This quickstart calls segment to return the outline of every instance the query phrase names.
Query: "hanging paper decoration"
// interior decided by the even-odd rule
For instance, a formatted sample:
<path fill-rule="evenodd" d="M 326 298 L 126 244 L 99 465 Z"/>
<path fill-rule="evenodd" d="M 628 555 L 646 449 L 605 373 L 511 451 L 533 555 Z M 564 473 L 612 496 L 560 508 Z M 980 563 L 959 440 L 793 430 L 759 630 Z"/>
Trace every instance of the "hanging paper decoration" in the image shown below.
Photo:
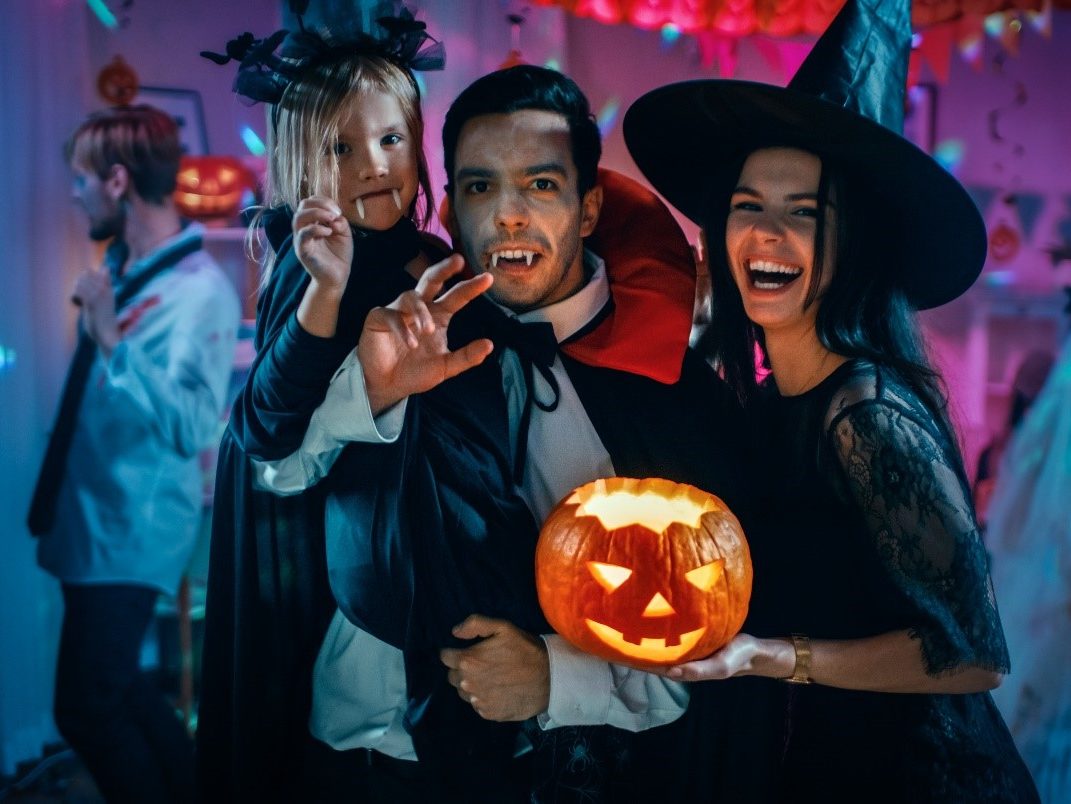
<path fill-rule="evenodd" d="M 627 23 L 645 29 L 660 29 L 669 23 L 684 33 L 710 31 L 733 37 L 749 36 L 758 33 L 778 37 L 788 37 L 802 34 L 817 35 L 824 31 L 843 4 L 844 0 L 535 0 L 538 5 L 561 7 L 579 17 L 590 18 L 608 24 Z M 1001 11 L 1029 11 L 1044 13 L 1045 7 L 1071 8 L 1071 0 L 915 0 L 912 5 L 912 20 L 916 30 L 970 16 L 984 17 Z"/>
<path fill-rule="evenodd" d="M 1015 83 L 1015 93 L 1011 102 L 1004 106 L 994 108 L 987 114 L 988 128 L 990 139 L 997 143 L 1004 143 L 1008 141 L 1001 132 L 1001 119 L 1005 112 L 1019 108 L 1025 105 L 1029 99 L 1025 84 L 1021 80 Z M 1003 62 L 1003 55 L 1001 54 L 994 59 L 994 69 L 998 74 L 1002 72 Z M 1022 156 L 1024 147 L 1019 143 L 1012 143 L 1012 151 L 1017 156 Z"/>
<path fill-rule="evenodd" d="M 1044 204 L 1044 197 L 1039 193 L 1030 193 L 1016 192 L 1015 197 L 1015 208 L 1018 214 L 1018 220 L 1024 239 L 1028 241 L 1032 238 L 1033 232 Z"/>
<path fill-rule="evenodd" d="M 1060 221 L 1058 225 L 1058 230 L 1065 241 L 1071 242 L 1071 214 L 1067 217 Z M 1071 210 L 1071 196 L 1067 196 L 1065 199 L 1066 206 Z"/>
<path fill-rule="evenodd" d="M 723 78 L 732 78 L 735 74 L 738 58 L 738 39 L 711 32 L 703 32 L 696 35 L 700 56 L 700 62 L 704 69 L 712 69 L 717 63 L 719 74 Z"/>
<path fill-rule="evenodd" d="M 971 196 L 983 217 L 986 217 L 990 204 L 996 196 L 998 191 L 997 188 L 985 186 L 969 186 L 965 188 Z"/>
<path fill-rule="evenodd" d="M 921 72 L 922 62 L 920 54 L 916 50 L 912 50 L 909 56 L 909 60 L 906 84 L 909 89 L 915 89 L 919 83 Z"/>
<path fill-rule="evenodd" d="M 953 22 L 934 26 L 916 35 L 918 39 L 916 50 L 922 62 L 926 64 L 940 84 L 947 84 L 950 72 L 952 47 L 956 40 L 957 27 Z"/>

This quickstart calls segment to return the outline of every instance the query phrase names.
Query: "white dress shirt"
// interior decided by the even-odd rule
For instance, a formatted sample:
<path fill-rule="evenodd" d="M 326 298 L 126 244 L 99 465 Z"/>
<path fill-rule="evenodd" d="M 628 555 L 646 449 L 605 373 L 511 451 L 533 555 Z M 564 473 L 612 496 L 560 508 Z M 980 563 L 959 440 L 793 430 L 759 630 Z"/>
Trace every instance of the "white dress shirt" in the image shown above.
<path fill-rule="evenodd" d="M 311 734 L 339 750 L 365 746 L 402 759 L 416 759 L 411 740 L 401 724 L 406 702 L 404 668 L 401 651 L 365 633 L 336 611 L 315 666 Z M 550 661 L 550 698 L 548 710 L 537 717 L 542 728 L 570 725 L 610 725 L 634 731 L 668 723 L 682 715 L 689 697 L 684 686 L 659 676 L 608 663 L 576 649 L 556 634 L 544 635 Z M 559 405 L 551 413 L 532 406 L 524 480 L 518 490 L 538 521 L 543 521 L 560 499 L 576 487 L 597 478 L 614 476 L 614 468 L 561 362 L 556 358 L 552 371 L 560 387 Z M 337 372 L 323 404 L 315 411 L 301 449 L 281 461 L 257 464 L 259 483 L 279 494 L 297 493 L 324 477 L 347 442 L 354 441 L 389 443 L 398 437 L 404 417 L 404 400 L 372 420 L 361 366 L 353 352 Z M 610 300 L 610 288 L 602 260 L 586 251 L 584 263 L 591 278 L 578 293 L 549 306 L 515 316 L 522 322 L 550 322 L 560 343 L 592 321 Z M 524 382 L 519 357 L 510 349 L 501 352 L 503 383 L 509 411 L 511 450 L 515 452 L 518 425 L 524 399 Z M 551 388 L 536 371 L 534 393 L 543 402 L 551 398 Z"/>
<path fill-rule="evenodd" d="M 206 252 L 199 249 L 148 282 L 117 315 L 122 338 L 107 361 L 98 351 L 87 381 L 57 501 L 56 525 L 38 541 L 38 559 L 40 566 L 66 584 L 105 583 L 146 585 L 174 595 L 193 548 L 203 508 L 203 481 L 198 452 L 217 438 L 232 368 L 240 307 L 233 285 Z M 129 267 L 125 276 L 134 278 L 156 255 L 201 235 L 202 227 L 193 224 Z"/>

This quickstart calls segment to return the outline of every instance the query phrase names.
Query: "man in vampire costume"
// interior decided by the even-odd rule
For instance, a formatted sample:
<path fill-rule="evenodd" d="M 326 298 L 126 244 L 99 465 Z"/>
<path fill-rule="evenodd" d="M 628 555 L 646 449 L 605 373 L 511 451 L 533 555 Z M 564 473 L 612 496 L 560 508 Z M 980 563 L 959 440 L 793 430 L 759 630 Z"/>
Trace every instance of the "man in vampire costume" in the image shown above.
<path fill-rule="evenodd" d="M 655 197 L 620 176 L 597 174 L 600 140 L 586 100 L 572 81 L 553 71 L 524 65 L 480 78 L 453 103 L 444 128 L 448 228 L 475 276 L 438 296 L 461 260 L 431 269 L 415 288 L 368 315 L 358 348 L 346 358 L 310 422 L 307 390 L 279 382 L 278 409 L 244 411 L 287 434 L 289 441 L 250 448 L 256 482 L 283 494 L 301 491 L 298 506 L 326 505 L 326 525 L 258 517 L 259 492 L 236 499 L 236 532 L 228 543 L 214 534 L 212 571 L 232 589 L 212 588 L 207 651 L 219 650 L 207 670 L 202 711 L 225 702 L 231 721 L 213 712 L 212 748 L 230 754 L 230 787 L 244 800 L 254 764 L 261 771 L 287 759 L 283 747 L 304 752 L 304 776 L 323 779 L 322 799 L 407 800 L 605 800 L 642 763 L 629 732 L 669 723 L 684 710 L 688 695 L 677 683 L 587 656 L 550 634 L 535 597 L 532 559 L 538 523 L 571 488 L 600 476 L 660 476 L 712 490 L 742 513 L 740 415 L 735 400 L 706 364 L 688 349 L 695 269 L 680 230 Z M 310 727 L 304 743 L 264 730 L 269 717 L 272 729 Z M 339 611 L 323 611 L 321 591 L 325 570 Z M 222 605 L 234 632 L 213 631 L 213 608 Z M 299 448 L 292 435 L 302 415 L 309 428 Z M 230 667 L 219 663 L 223 639 L 230 639 Z M 290 359 L 278 342 L 270 352 L 279 363 Z M 241 687 L 252 679 L 261 701 Z"/>

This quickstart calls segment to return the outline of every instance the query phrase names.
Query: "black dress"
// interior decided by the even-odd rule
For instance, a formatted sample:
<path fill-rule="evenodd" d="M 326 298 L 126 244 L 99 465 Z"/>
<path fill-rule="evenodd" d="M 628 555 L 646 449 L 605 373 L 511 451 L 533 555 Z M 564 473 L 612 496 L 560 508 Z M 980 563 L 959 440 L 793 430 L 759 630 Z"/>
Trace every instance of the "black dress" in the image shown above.
<path fill-rule="evenodd" d="M 791 398 L 770 392 L 753 405 L 751 415 L 760 515 L 748 535 L 754 562 L 753 598 L 745 631 L 763 638 L 802 633 L 814 639 L 849 640 L 907 628 L 921 643 L 927 673 L 937 676 L 965 663 L 1007 673 L 1009 660 L 988 573 L 987 557 L 973 513 L 970 493 L 955 447 L 917 395 L 891 370 L 858 360 L 847 362 L 813 390 Z M 720 727 L 714 743 L 723 788 L 717 801 L 1036 802 L 1035 787 L 989 694 L 899 694 L 852 691 L 819 685 L 793 685 L 760 677 L 697 685 L 698 703 Z"/>

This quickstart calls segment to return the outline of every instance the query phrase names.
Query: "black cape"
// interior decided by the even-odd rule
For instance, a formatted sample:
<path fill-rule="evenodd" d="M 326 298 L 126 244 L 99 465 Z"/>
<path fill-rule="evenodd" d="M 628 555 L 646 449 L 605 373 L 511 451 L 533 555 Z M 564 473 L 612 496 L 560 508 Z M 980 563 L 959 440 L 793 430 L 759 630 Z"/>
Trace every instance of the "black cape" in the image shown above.
<path fill-rule="evenodd" d="M 327 541 L 329 577 L 341 611 L 356 625 L 405 652 L 409 706 L 407 721 L 419 758 L 434 765 L 447 786 L 460 786 L 459 796 L 471 795 L 471 779 L 493 774 L 495 764 L 510 761 L 520 725 L 482 721 L 449 685 L 437 651 L 458 644 L 450 629 L 473 612 L 503 618 L 532 633 L 548 632 L 536 598 L 532 560 L 538 527 L 512 485 L 507 412 L 498 360 L 493 359 L 409 401 L 401 437 L 392 444 L 350 444 L 328 475 Z M 619 475 L 659 476 L 713 490 L 735 509 L 742 507 L 739 469 L 741 416 L 727 388 L 697 356 L 688 353 L 679 382 L 669 386 L 635 374 L 587 365 L 562 355 L 566 369 Z M 516 347 L 502 327 L 498 309 L 478 299 L 451 322 L 451 348 L 488 336 L 498 345 Z M 536 772 L 558 788 L 578 786 L 576 779 L 549 768 L 562 766 L 553 750 L 544 758 L 537 749 Z M 602 743 L 598 730 L 573 730 L 568 739 Z M 619 748 L 599 745 L 595 759 L 606 766 Z M 601 785 L 605 789 L 612 776 L 603 771 Z"/>
<path fill-rule="evenodd" d="M 511 485 L 505 407 L 497 361 L 492 360 L 410 402 L 402 438 L 393 445 L 350 445 L 323 486 L 294 500 L 267 500 L 249 484 L 248 464 L 236 450 L 238 436 L 253 444 L 246 421 L 264 422 L 263 414 L 243 418 L 239 405 L 220 459 L 244 464 L 231 470 L 237 487 L 217 489 L 218 500 L 231 493 L 234 508 L 220 505 L 215 518 L 234 532 L 226 544 L 213 533 L 213 574 L 223 565 L 235 579 L 227 590 L 222 579 L 210 589 L 205 685 L 200 736 L 202 787 L 230 800 L 285 800 L 307 732 L 311 667 L 333 607 L 324 582 L 322 494 L 328 493 L 328 516 L 360 527 L 332 528 L 327 562 L 338 604 L 351 622 L 405 651 L 410 704 L 407 717 L 418 755 L 442 771 L 446 781 L 464 785 L 473 773 L 510 759 L 518 725 L 483 722 L 449 687 L 437 650 L 456 642 L 448 630 L 473 612 L 506 618 L 528 631 L 547 631 L 535 597 L 531 561 L 537 526 Z M 667 477 L 715 491 L 738 511 L 743 506 L 736 462 L 741 450 L 738 408 L 726 388 L 697 357 L 688 353 L 680 382 L 670 386 L 634 375 L 562 358 L 619 475 Z M 568 735 L 570 753 L 581 740 L 600 761 L 581 778 L 560 773 L 559 734 L 532 733 L 538 751 L 551 765 L 543 775 L 545 799 L 555 798 L 559 784 L 604 791 L 612 787 L 611 752 L 620 760 L 629 752 L 626 743 L 608 738 L 609 729 L 588 729 Z M 270 445 L 278 452 L 256 456 L 270 458 L 293 451 L 323 393 L 307 393 L 307 404 L 276 409 L 265 432 L 284 433 Z M 450 325 L 453 346 L 483 334 L 496 339 L 495 308 L 476 302 Z M 268 293 L 262 330 L 270 334 L 279 319 Z M 272 710 L 251 722 L 253 706 Z M 223 676 L 209 694 L 212 669 Z M 250 672 L 261 680 L 248 686 Z"/>
<path fill-rule="evenodd" d="M 352 278 L 342 301 L 338 331 L 334 339 L 313 338 L 298 327 L 295 314 L 309 280 L 290 246 L 288 209 L 271 216 L 265 228 L 278 260 L 257 305 L 256 356 L 248 380 L 235 403 L 219 451 L 213 515 L 197 740 L 198 795 L 205 802 L 291 802 L 300 800 L 300 762 L 308 731 L 312 667 L 335 606 L 326 579 L 324 548 L 324 487 L 316 487 L 293 497 L 280 497 L 255 489 L 250 457 L 274 461 L 297 450 L 314 410 L 323 400 L 331 377 L 356 342 L 369 308 L 388 302 L 413 281 L 400 269 L 423 247 L 414 226 L 406 219 L 388 233 L 356 240 Z"/>

